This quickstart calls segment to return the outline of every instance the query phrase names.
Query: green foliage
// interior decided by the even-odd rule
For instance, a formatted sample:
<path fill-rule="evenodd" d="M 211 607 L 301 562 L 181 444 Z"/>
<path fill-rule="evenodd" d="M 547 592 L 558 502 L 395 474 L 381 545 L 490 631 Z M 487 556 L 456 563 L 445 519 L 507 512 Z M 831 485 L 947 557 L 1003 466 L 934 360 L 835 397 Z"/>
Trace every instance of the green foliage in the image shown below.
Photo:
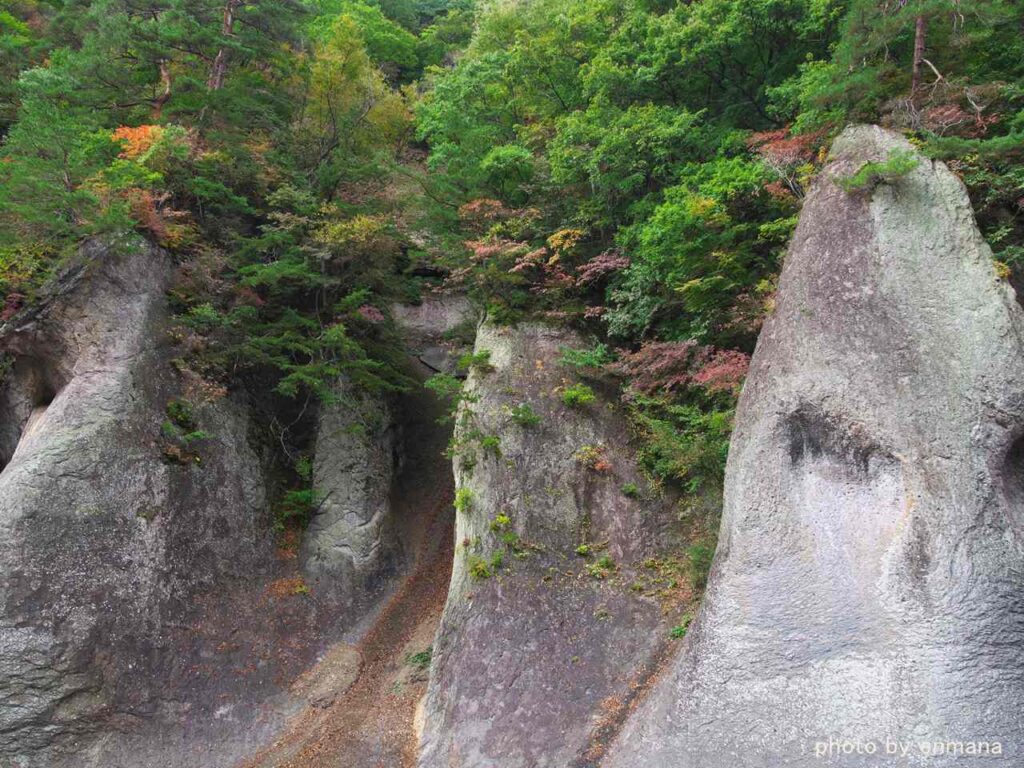
<path fill-rule="evenodd" d="M 500 448 L 501 442 L 499 437 L 494 435 L 485 435 L 480 440 L 480 445 L 484 452 L 492 455 L 499 458 L 501 454 L 501 450 Z"/>
<path fill-rule="evenodd" d="M 541 423 L 541 417 L 537 414 L 529 403 L 521 403 L 509 409 L 509 416 L 514 423 L 524 428 L 531 428 Z"/>
<path fill-rule="evenodd" d="M 492 565 L 486 559 L 478 555 L 469 555 L 467 558 L 467 569 L 471 577 L 475 580 L 480 581 L 488 579 L 493 575 Z"/>
<path fill-rule="evenodd" d="M 852 175 L 838 180 L 840 185 L 846 192 L 869 193 L 880 184 L 893 184 L 919 166 L 919 161 L 911 151 L 897 149 L 891 151 L 887 159 L 881 162 L 870 162 L 863 165 Z"/>
<path fill-rule="evenodd" d="M 461 404 L 474 402 L 477 397 L 466 393 L 462 380 L 450 374 L 439 373 L 431 376 L 424 383 L 424 387 L 431 391 L 447 405 L 445 414 L 438 421 L 442 423 L 448 423 L 453 422 Z"/>
<path fill-rule="evenodd" d="M 608 555 L 602 555 L 601 557 L 585 566 L 587 572 L 592 578 L 600 580 L 606 579 L 617 570 L 617 566 L 614 560 Z"/>
<path fill-rule="evenodd" d="M 193 429 L 195 425 L 195 419 L 193 406 L 186 400 L 177 399 L 169 402 L 166 408 L 166 413 L 170 421 L 176 426 L 182 429 L 189 430 Z"/>
<path fill-rule="evenodd" d="M 406 664 L 420 671 L 426 671 L 431 665 L 433 650 L 431 646 L 423 651 L 407 655 L 405 659 Z"/>
<path fill-rule="evenodd" d="M 505 199 L 514 200 L 525 200 L 525 195 L 518 194 L 518 190 L 532 179 L 534 174 L 534 160 L 532 154 L 526 148 L 516 145 L 503 145 L 492 148 L 483 158 L 480 163 L 480 170 L 484 176 L 486 187 Z"/>
<path fill-rule="evenodd" d="M 732 426 L 733 412 L 710 404 L 684 404 L 651 398 L 636 398 L 631 407 L 631 413 L 641 439 L 638 457 L 641 466 L 656 477 L 673 482 L 694 494 L 709 486 L 715 487 L 722 484 Z"/>
<path fill-rule="evenodd" d="M 317 0 L 318 12 L 312 25 L 312 33 L 315 38 L 326 40 L 336 33 L 338 21 L 343 20 L 356 30 L 370 59 L 376 64 L 391 72 L 398 79 L 407 79 L 416 73 L 418 62 L 416 37 L 410 32 L 384 13 L 380 7 L 375 4 L 358 0 Z"/>
<path fill-rule="evenodd" d="M 639 487 L 636 483 L 629 482 L 622 485 L 620 489 L 624 496 L 631 498 L 639 498 L 641 494 Z"/>
<path fill-rule="evenodd" d="M 560 362 L 565 365 L 579 369 L 600 369 L 617 359 L 606 344 L 601 343 L 590 349 L 578 349 L 562 348 Z"/>
<path fill-rule="evenodd" d="M 306 482 L 310 482 L 312 480 L 314 468 L 312 458 L 306 454 L 298 458 L 295 463 L 295 470 L 300 479 Z"/>
<path fill-rule="evenodd" d="M 457 364 L 457 368 L 461 371 L 471 371 L 483 375 L 492 372 L 494 368 L 490 361 L 491 353 L 489 350 L 483 350 L 473 353 L 467 353 L 460 358 Z"/>
<path fill-rule="evenodd" d="M 472 490 L 466 487 L 461 487 L 456 490 L 454 502 L 454 506 L 457 512 L 461 514 L 467 514 L 472 510 L 474 498 Z"/>
<path fill-rule="evenodd" d="M 50 67 L 25 71 L 19 82 L 21 105 L 17 122 L 11 128 L 0 152 L 0 244 L 9 247 L 22 243 L 41 243 L 57 251 L 86 236 L 122 232 L 132 227 L 127 207 L 111 197 L 111 189 L 102 176 L 116 158 L 119 148 L 110 135 L 103 131 L 94 113 L 75 104 L 73 98 L 79 82 L 57 61 Z"/>
<path fill-rule="evenodd" d="M 582 408 L 592 403 L 596 400 L 596 396 L 592 388 L 585 384 L 581 383 L 577 383 L 566 387 L 561 391 L 560 396 L 561 401 L 567 406 L 573 408 Z"/>
<path fill-rule="evenodd" d="M 295 526 L 301 530 L 307 527 L 321 501 L 320 495 L 313 488 L 292 489 L 285 492 L 274 508 L 274 528 L 281 533 L 291 526 Z"/>
<path fill-rule="evenodd" d="M 693 615 L 689 613 L 683 615 L 678 625 L 673 628 L 670 632 L 670 636 L 674 639 L 681 639 L 685 637 L 691 624 L 693 619 Z"/>
<path fill-rule="evenodd" d="M 696 590 L 703 590 L 706 586 L 714 555 L 714 549 L 704 544 L 696 544 L 687 548 L 686 552 L 689 568 L 691 583 Z"/>

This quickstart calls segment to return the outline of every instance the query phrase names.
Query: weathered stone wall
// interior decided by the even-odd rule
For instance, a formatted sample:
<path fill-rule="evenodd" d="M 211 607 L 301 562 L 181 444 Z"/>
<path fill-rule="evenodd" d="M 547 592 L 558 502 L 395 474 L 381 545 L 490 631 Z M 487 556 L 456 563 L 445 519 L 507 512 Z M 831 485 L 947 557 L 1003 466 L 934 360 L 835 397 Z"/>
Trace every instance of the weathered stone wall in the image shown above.
<path fill-rule="evenodd" d="M 193 596 L 263 572 L 272 560 L 260 461 L 249 447 L 246 410 L 227 400 L 202 412 L 203 426 L 211 435 L 203 466 L 185 467 L 165 462 L 158 443 L 165 405 L 177 392 L 167 357 L 165 296 L 171 265 L 163 252 L 143 246 L 120 255 L 93 243 L 60 278 L 40 308 L 15 318 L 4 330 L 2 342 L 12 362 L 2 393 L 4 467 L 0 477 L 0 648 L 4 673 L 0 682 L 0 757 L 17 765 L 52 765 L 51 745 L 76 748 L 105 723 L 154 715 L 165 700 L 177 660 L 170 657 L 168 625 L 183 617 Z"/>
<path fill-rule="evenodd" d="M 183 396 L 166 296 L 174 269 L 168 254 L 142 243 L 130 247 L 91 242 L 46 290 L 43 300 L 0 329 L 0 346 L 9 360 L 0 392 L 0 750 L 0 763 L 21 768 L 208 768 L 231 765 L 261 748 L 304 703 L 305 693 L 290 684 L 339 638 L 358 638 L 362 622 L 412 564 L 409 553 L 423 533 L 409 508 L 414 490 L 400 487 L 402 502 L 394 507 L 395 470 L 407 454 L 420 461 L 422 448 L 405 446 L 400 422 L 434 417 L 395 411 L 389 398 L 358 394 L 339 381 L 340 401 L 315 411 L 314 485 L 322 499 L 297 556 L 279 547 L 271 507 L 282 476 L 267 428 L 242 392 L 194 405 L 194 428 L 207 434 L 192 447 L 166 435 L 169 403 Z M 441 336 L 466 303 L 448 302 L 437 328 L 429 307 L 413 328 L 416 342 L 446 348 Z"/>
<path fill-rule="evenodd" d="M 455 472 L 465 508 L 457 513 L 455 565 L 448 601 L 435 649 L 420 758 L 422 768 L 568 766 L 600 752 L 598 730 L 602 717 L 615 717 L 615 703 L 629 696 L 631 684 L 647 673 L 677 616 L 664 615 L 659 601 L 634 589 L 639 562 L 670 547 L 676 514 L 672 501 L 647 488 L 632 460 L 629 425 L 615 404 L 604 397 L 581 409 L 567 408 L 559 398 L 559 388 L 576 380 L 574 372 L 558 363 L 562 347 L 583 347 L 585 342 L 570 332 L 532 324 L 510 329 L 486 324 L 480 330 L 475 351 L 489 353 L 493 371 L 473 371 L 466 385 L 467 401 L 457 418 Z M 511 418 L 511 408 L 527 403 L 541 419 L 535 426 L 522 426 Z M 613 559 L 617 569 L 597 579 L 586 568 L 604 555 Z M 630 498 L 621 489 L 629 481 L 645 489 L 645 499 Z M 474 578 L 470 570 L 485 565 L 491 576 Z M 582 558 L 575 549 L 589 543 L 594 553 Z M 597 449 L 605 464 L 597 467 L 588 449 Z M 481 442 L 488 436 L 498 438 L 497 451 Z"/>
<path fill-rule="evenodd" d="M 399 459 L 400 435 L 386 397 L 360 395 L 339 384 L 339 401 L 322 408 L 319 416 L 312 484 L 318 496 L 316 511 L 303 539 L 301 556 L 305 573 L 318 598 L 334 605 L 337 610 L 346 611 L 377 582 L 396 570 L 401 560 L 401 549 L 392 512 L 391 492 L 394 472 Z"/>
<path fill-rule="evenodd" d="M 625 768 L 742 768 L 746 766 L 974 766 L 994 763 L 968 754 L 925 758 L 920 742 L 1000 742 L 1007 765 L 1024 761 L 1024 517 L 1020 439 L 1024 432 L 1024 316 L 1010 287 L 998 278 L 962 184 L 944 165 L 921 158 L 916 170 L 873 189 L 846 193 L 835 180 L 910 146 L 904 139 L 875 127 L 855 127 L 843 133 L 807 199 L 782 275 L 776 311 L 764 327 L 741 402 L 728 464 L 721 540 L 704 606 L 677 663 L 632 718 L 607 765 Z M 874 746 L 878 754 L 814 754 L 831 738 Z M 886 739 L 910 745 L 907 757 L 883 757 Z"/>

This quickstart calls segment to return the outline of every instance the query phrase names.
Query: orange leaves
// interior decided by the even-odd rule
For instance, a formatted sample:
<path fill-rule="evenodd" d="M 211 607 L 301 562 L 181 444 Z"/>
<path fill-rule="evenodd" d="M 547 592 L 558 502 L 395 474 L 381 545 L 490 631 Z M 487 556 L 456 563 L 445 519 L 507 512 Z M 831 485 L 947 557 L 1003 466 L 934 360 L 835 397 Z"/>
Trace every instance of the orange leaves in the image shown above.
<path fill-rule="evenodd" d="M 142 125 L 137 127 L 121 126 L 113 132 L 113 139 L 122 143 L 124 148 L 120 156 L 126 159 L 135 159 L 146 153 L 159 141 L 163 134 L 163 128 L 158 125 Z"/>
<path fill-rule="evenodd" d="M 175 248 L 182 246 L 190 235 L 190 228 L 180 221 L 187 218 L 187 214 L 167 208 L 169 193 L 158 194 L 146 189 L 131 187 L 121 193 L 128 204 L 131 215 L 140 230 L 151 235 L 156 242 L 166 247 Z"/>

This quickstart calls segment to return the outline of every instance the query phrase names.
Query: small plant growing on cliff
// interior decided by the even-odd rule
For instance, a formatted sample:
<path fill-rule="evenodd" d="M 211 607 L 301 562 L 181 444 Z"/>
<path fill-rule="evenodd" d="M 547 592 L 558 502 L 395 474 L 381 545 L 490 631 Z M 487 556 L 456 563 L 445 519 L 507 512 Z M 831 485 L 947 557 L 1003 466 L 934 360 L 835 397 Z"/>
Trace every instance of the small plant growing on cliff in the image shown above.
<path fill-rule="evenodd" d="M 470 555 L 467 561 L 468 565 L 468 571 L 471 577 L 476 580 L 484 580 L 490 578 L 492 574 L 488 561 L 477 555 Z"/>
<path fill-rule="evenodd" d="M 168 418 L 173 425 L 185 431 L 192 431 L 195 427 L 195 419 L 192 405 L 187 401 L 180 399 L 176 399 L 169 402 L 166 407 L 166 413 Z"/>
<path fill-rule="evenodd" d="M 617 567 L 613 559 L 609 555 L 604 555 L 596 561 L 587 565 L 586 568 L 589 575 L 594 579 L 602 580 L 615 571 Z"/>
<path fill-rule="evenodd" d="M 911 151 L 903 149 L 895 149 L 889 152 L 888 158 L 882 162 L 870 162 L 863 165 L 851 176 L 837 180 L 839 184 L 847 193 L 869 193 L 881 184 L 892 184 L 918 167 L 920 161 L 914 155 Z"/>
<path fill-rule="evenodd" d="M 574 458 L 581 464 L 593 471 L 601 473 L 609 473 L 612 469 L 612 465 L 606 454 L 606 447 L 601 445 L 585 445 L 580 447 L 574 455 Z"/>
<path fill-rule="evenodd" d="M 490 360 L 491 356 L 490 350 L 482 350 L 475 353 L 467 353 L 460 358 L 457 365 L 458 369 L 462 371 L 469 371 L 484 375 L 496 370 Z"/>
<path fill-rule="evenodd" d="M 472 508 L 473 504 L 473 492 L 468 487 L 463 487 L 456 490 L 454 502 L 454 506 L 457 512 L 463 514 L 468 514 Z"/>
<path fill-rule="evenodd" d="M 536 426 L 541 422 L 541 418 L 528 403 L 522 403 L 509 409 L 508 413 L 512 421 L 523 428 L 530 428 Z"/>
<path fill-rule="evenodd" d="M 573 349 L 565 347 L 561 348 L 561 355 L 560 362 L 564 365 L 579 369 L 600 369 L 615 361 L 616 357 L 605 344 L 599 344 L 590 349 Z"/>
<path fill-rule="evenodd" d="M 282 534 L 291 524 L 303 529 L 307 526 L 321 500 L 318 493 L 312 487 L 286 491 L 276 506 L 274 513 L 274 529 Z"/>
<path fill-rule="evenodd" d="M 171 400 L 166 407 L 167 419 L 161 424 L 161 433 L 166 442 L 163 446 L 164 458 L 170 463 L 186 466 L 201 463 L 201 457 L 194 451 L 194 444 L 207 440 L 211 437 L 207 432 L 197 429 L 192 405 L 184 400 Z"/>
<path fill-rule="evenodd" d="M 405 660 L 406 664 L 418 670 L 423 671 L 427 670 L 431 664 L 432 656 L 432 647 L 429 647 L 423 651 L 416 653 L 407 655 Z"/>
<path fill-rule="evenodd" d="M 629 498 L 639 498 L 641 494 L 638 485 L 635 483 L 629 482 L 622 485 L 620 489 L 623 495 Z"/>
<path fill-rule="evenodd" d="M 691 614 L 687 613 L 680 619 L 680 623 L 670 631 L 671 638 L 680 639 L 686 635 L 693 618 Z"/>
<path fill-rule="evenodd" d="M 577 383 L 563 389 L 560 396 L 563 403 L 567 406 L 573 408 L 581 408 L 595 402 L 596 396 L 592 388 L 585 384 L 581 383 Z"/>
<path fill-rule="evenodd" d="M 446 415 L 438 419 L 438 423 L 447 424 L 454 420 L 460 404 L 464 402 L 471 403 L 477 399 L 469 395 L 464 391 L 462 382 L 456 377 L 449 374 L 439 373 L 427 379 L 424 383 L 424 387 L 432 392 L 448 405 Z"/>
<path fill-rule="evenodd" d="M 500 439 L 498 436 L 492 435 L 488 435 L 480 437 L 480 445 L 483 451 L 497 457 L 501 457 Z"/>
<path fill-rule="evenodd" d="M 592 547 L 587 544 L 580 544 L 575 550 L 575 554 L 580 557 L 589 557 L 592 553 Z"/>
<path fill-rule="evenodd" d="M 302 455 L 295 461 L 295 470 L 297 475 L 303 480 L 308 482 L 312 479 L 313 473 L 313 463 L 311 457 L 307 455 Z"/>
<path fill-rule="evenodd" d="M 706 587 L 714 554 L 713 549 L 705 544 L 696 544 L 687 548 L 687 556 L 691 582 L 696 589 L 702 589 Z"/>
<path fill-rule="evenodd" d="M 493 532 L 499 532 L 507 530 L 510 528 L 512 522 L 510 517 L 504 514 L 500 514 L 491 522 L 490 527 Z"/>

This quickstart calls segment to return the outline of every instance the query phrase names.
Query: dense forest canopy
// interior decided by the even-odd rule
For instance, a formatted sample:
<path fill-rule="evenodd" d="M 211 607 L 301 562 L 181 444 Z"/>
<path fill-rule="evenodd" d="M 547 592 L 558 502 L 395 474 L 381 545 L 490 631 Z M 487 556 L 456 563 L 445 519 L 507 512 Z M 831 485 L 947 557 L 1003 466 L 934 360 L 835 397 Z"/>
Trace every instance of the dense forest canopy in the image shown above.
<path fill-rule="evenodd" d="M 214 0 L 1 0 L 0 19 L 0 277 L 6 320 L 28 303 L 83 238 L 99 236 L 126 248 L 140 235 L 167 247 L 181 267 L 172 300 L 191 351 L 182 364 L 222 390 L 254 376 L 285 398 L 329 397 L 339 374 L 376 390 L 409 386 L 399 368 L 388 306 L 441 286 L 464 289 L 499 322 L 534 317 L 581 326 L 601 341 L 591 349 L 566 351 L 566 362 L 589 377 L 612 377 L 622 384 L 651 472 L 700 494 L 720 480 L 734 404 L 805 191 L 836 132 L 849 122 L 874 121 L 905 131 L 930 154 L 947 160 L 970 189 L 979 220 L 1005 276 L 1016 282 L 1024 273 L 1024 9 L 1010 0 Z"/>

